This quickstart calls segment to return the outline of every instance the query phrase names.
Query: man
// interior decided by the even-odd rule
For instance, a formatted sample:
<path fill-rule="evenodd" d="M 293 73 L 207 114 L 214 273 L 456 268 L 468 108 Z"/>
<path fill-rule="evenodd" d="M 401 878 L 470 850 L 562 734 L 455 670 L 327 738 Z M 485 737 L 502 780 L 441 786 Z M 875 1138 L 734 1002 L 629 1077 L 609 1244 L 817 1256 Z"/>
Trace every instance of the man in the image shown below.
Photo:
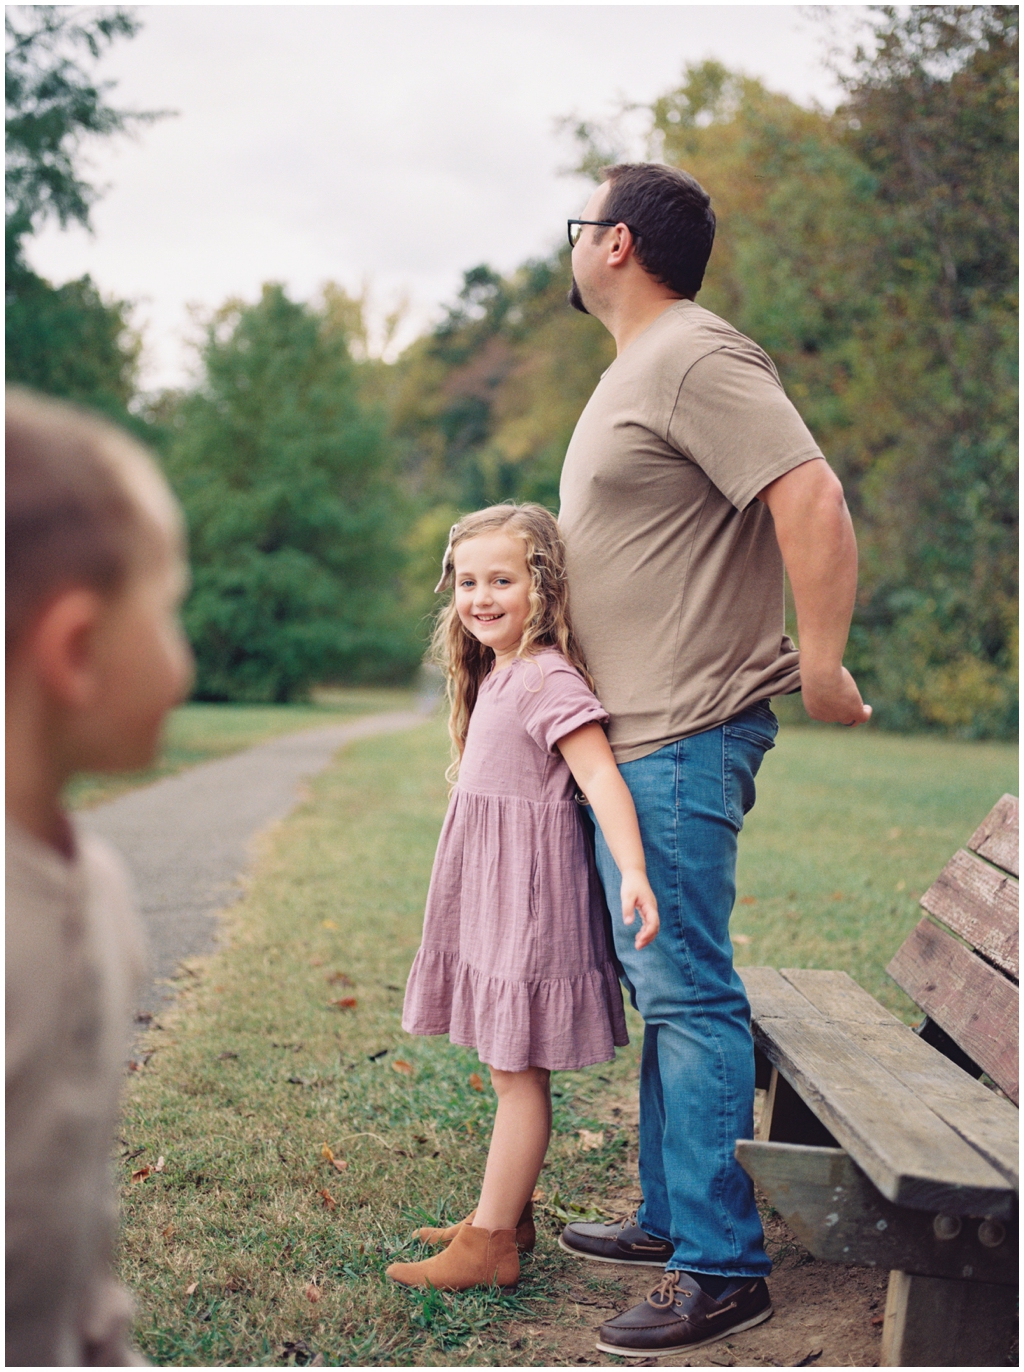
<path fill-rule="evenodd" d="M 770 1269 L 750 1181 L 734 1159 L 735 1141 L 752 1136 L 753 1048 L 744 986 L 733 968 L 728 922 L 734 900 L 737 835 L 754 800 L 754 777 L 778 729 L 768 698 L 800 690 L 811 717 L 855 726 L 871 716 L 842 661 L 856 588 L 856 540 L 840 486 L 760 347 L 696 303 L 716 224 L 707 194 L 685 171 L 649 164 L 612 166 L 571 229 L 573 280 L 570 304 L 597 317 L 613 335 L 618 352 L 580 417 L 562 468 L 560 521 L 567 547 L 572 616 L 603 704 L 611 716 L 609 739 L 636 806 L 662 925 L 657 941 L 637 953 L 619 921 L 613 922 L 624 981 L 645 1022 L 640 1088 L 640 1173 L 644 1199 L 638 1215 L 618 1224 L 567 1226 L 561 1245 L 582 1258 L 665 1267 L 665 1275 L 646 1300 L 602 1326 L 599 1350 L 642 1357 L 684 1352 L 753 1326 L 772 1314 L 765 1278 Z M 794 591 L 800 654 L 784 631 L 784 564 Z M 609 894 L 618 890 L 618 874 L 598 829 L 598 867 Z"/>

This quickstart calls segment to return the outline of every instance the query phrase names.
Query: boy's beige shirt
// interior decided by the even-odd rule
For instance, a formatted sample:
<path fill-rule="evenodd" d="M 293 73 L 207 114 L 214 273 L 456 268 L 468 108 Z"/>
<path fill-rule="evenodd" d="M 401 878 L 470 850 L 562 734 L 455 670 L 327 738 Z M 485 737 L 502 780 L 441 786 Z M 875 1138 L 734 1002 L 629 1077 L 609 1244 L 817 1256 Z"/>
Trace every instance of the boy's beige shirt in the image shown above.
<path fill-rule="evenodd" d="M 128 1340 L 132 1303 L 112 1276 L 111 1259 L 117 1216 L 110 1166 L 133 1013 L 144 964 L 141 935 L 120 861 L 102 842 L 75 829 L 77 856 L 70 861 L 8 821 L 6 859 L 6 1243 L 7 1365 L 131 1365 L 143 1362 Z"/>
<path fill-rule="evenodd" d="M 566 544 L 571 616 L 602 703 L 610 715 L 609 738 L 618 763 L 641 758 L 674 741 L 715 727 L 760 699 L 799 690 L 798 653 L 784 630 L 784 569 L 769 509 L 755 497 L 766 485 L 802 463 L 822 456 L 762 349 L 709 311 L 685 299 L 667 309 L 607 368 L 578 422 L 562 468 L 559 523 Z"/>

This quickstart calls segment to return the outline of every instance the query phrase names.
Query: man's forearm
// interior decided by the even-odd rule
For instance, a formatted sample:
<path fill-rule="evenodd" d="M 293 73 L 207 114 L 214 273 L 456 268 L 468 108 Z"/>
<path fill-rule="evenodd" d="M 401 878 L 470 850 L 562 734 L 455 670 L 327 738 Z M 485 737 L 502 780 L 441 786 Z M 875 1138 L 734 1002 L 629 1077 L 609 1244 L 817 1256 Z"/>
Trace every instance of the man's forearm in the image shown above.
<path fill-rule="evenodd" d="M 759 494 L 772 513 L 777 538 L 794 595 L 801 660 L 801 679 L 806 709 L 814 717 L 848 723 L 863 723 L 870 712 L 863 705 L 853 680 L 841 665 L 855 602 L 857 575 L 857 551 L 854 531 L 839 480 L 823 460 L 817 459 L 794 469 Z"/>

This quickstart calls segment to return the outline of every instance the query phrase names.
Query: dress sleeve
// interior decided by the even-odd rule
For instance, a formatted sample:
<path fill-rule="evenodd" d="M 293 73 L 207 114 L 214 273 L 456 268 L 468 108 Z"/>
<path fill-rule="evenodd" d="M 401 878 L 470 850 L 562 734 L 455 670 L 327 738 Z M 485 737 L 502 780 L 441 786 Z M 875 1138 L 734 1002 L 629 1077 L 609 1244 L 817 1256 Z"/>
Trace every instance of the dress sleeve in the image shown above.
<path fill-rule="evenodd" d="M 523 724 L 533 741 L 547 753 L 554 754 L 558 741 L 575 730 L 590 722 L 606 723 L 610 717 L 574 667 L 559 657 L 545 655 L 523 665 L 518 686 L 518 706 Z"/>

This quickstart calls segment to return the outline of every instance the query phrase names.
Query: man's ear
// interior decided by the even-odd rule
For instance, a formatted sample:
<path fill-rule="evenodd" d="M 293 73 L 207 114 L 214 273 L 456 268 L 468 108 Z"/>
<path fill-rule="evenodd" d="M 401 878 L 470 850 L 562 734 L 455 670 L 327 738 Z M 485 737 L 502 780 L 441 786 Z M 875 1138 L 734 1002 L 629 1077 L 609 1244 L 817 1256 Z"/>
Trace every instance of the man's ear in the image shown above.
<path fill-rule="evenodd" d="M 62 705 L 76 709 L 88 708 L 95 700 L 100 684 L 96 652 L 96 638 L 105 603 L 99 593 L 87 587 L 76 587 L 60 593 L 46 605 L 29 631 L 27 648 L 35 664 L 42 684 Z"/>
<path fill-rule="evenodd" d="M 634 249 L 633 235 L 629 228 L 623 223 L 618 223 L 608 231 L 608 247 L 607 264 L 612 267 L 620 267 L 625 265 L 633 255 Z"/>

